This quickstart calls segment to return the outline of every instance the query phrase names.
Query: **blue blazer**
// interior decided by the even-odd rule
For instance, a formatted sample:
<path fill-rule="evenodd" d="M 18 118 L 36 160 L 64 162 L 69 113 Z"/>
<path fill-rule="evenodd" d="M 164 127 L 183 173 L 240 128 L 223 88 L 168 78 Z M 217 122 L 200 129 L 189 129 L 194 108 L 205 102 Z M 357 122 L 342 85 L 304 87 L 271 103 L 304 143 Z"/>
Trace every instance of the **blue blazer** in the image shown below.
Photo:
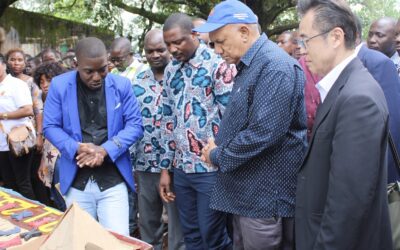
<path fill-rule="evenodd" d="M 60 172 L 60 184 L 62 194 L 66 194 L 72 184 L 77 172 L 78 167 L 75 159 L 77 150 L 82 139 L 78 108 L 77 93 L 77 71 L 71 71 L 53 78 L 45 104 L 43 128 L 45 138 L 49 140 L 61 153 L 59 160 Z M 141 115 L 139 106 L 132 90 L 130 81 L 127 78 L 111 74 L 107 74 L 105 81 L 105 88 L 107 115 L 108 141 L 101 145 L 107 152 L 112 161 L 114 162 L 130 189 L 135 190 L 131 164 L 128 150 L 130 146 L 143 136 L 143 128 Z"/>
<path fill-rule="evenodd" d="M 395 143 L 398 152 L 400 152 L 400 80 L 394 63 L 386 56 L 380 52 L 368 48 L 363 44 L 358 54 L 358 57 L 373 77 L 380 85 L 384 93 L 387 103 L 389 114 L 389 128 Z M 391 152 L 389 148 L 388 161 L 388 183 L 390 183 L 400 179 L 400 174 L 396 166 Z"/>

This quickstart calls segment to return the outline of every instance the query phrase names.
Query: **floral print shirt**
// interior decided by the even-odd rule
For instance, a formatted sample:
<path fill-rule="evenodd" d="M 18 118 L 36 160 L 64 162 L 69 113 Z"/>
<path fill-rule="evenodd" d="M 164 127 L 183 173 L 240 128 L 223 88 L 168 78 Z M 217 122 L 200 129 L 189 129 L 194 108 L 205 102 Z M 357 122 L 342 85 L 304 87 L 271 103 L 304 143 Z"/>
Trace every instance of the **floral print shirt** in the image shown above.
<path fill-rule="evenodd" d="M 236 69 L 234 65 L 229 65 L 220 57 L 204 44 L 200 44 L 192 58 L 186 62 L 181 62 L 176 60 L 172 60 L 165 70 L 164 77 L 164 89 L 162 93 L 162 118 L 160 122 L 162 131 L 162 135 L 163 147 L 166 151 L 160 163 L 160 167 L 165 169 L 174 166 L 182 170 L 187 173 L 196 173 L 213 172 L 218 169 L 201 161 L 201 150 L 207 143 L 208 138 L 213 138 L 217 134 L 222 115 L 228 102 L 233 83 L 233 79 L 236 73 Z"/>

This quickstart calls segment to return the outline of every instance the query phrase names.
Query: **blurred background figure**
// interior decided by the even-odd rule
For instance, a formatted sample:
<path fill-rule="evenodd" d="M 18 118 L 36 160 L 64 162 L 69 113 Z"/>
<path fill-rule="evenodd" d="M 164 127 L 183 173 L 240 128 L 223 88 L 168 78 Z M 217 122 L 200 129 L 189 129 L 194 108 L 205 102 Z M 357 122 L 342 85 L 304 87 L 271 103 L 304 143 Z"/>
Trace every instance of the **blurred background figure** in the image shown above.
<path fill-rule="evenodd" d="M 207 46 L 211 47 L 209 45 L 210 40 L 209 38 L 209 34 L 207 33 L 202 33 L 196 32 L 196 34 L 202 42 L 204 42 Z M 202 18 L 196 17 L 197 18 L 193 18 L 192 21 L 194 28 L 196 28 L 206 23 L 206 20 Z"/>
<path fill-rule="evenodd" d="M 301 48 L 298 43 L 299 38 L 300 39 L 299 35 L 297 31 L 285 31 L 280 35 L 279 35 L 276 41 L 276 43 L 290 55 L 297 60 L 299 60 L 303 54 L 302 55 Z"/>
<path fill-rule="evenodd" d="M 40 179 L 50 192 L 50 196 L 56 208 L 62 211 L 65 211 L 66 207 L 64 199 L 62 197 L 55 187 L 55 185 L 59 183 L 59 179 L 57 163 L 59 152 L 49 141 L 44 138 L 43 154 L 42 155 L 39 168 L 37 173 L 35 173 Z M 35 83 L 41 88 L 42 92 L 42 96 L 43 102 L 45 102 L 52 78 L 67 71 L 59 63 L 53 62 L 49 62 L 40 65 L 36 69 L 33 76 Z"/>
<path fill-rule="evenodd" d="M 383 17 L 373 22 L 370 27 L 367 40 L 368 48 L 380 51 L 388 57 L 393 61 L 398 71 L 400 68 L 400 58 L 396 50 L 396 19 L 389 17 Z"/>
<path fill-rule="evenodd" d="M 34 76 L 33 75 L 35 68 L 41 64 L 41 58 L 40 56 L 36 56 L 34 57 L 26 58 L 26 64 L 25 73 L 30 76 Z"/>
<path fill-rule="evenodd" d="M 25 56 L 24 51 L 18 48 L 16 48 L 8 51 L 6 55 L 7 65 L 11 75 L 27 83 L 27 85 L 30 91 L 33 108 L 33 122 L 36 133 L 36 152 L 33 157 L 31 164 L 31 172 L 32 184 L 36 198 L 41 202 L 47 205 L 51 203 L 46 189 L 42 183 L 38 178 L 36 173 L 39 167 L 43 145 L 43 133 L 42 129 L 43 117 L 43 103 L 41 95 L 42 94 L 38 86 L 34 83 L 33 78 L 23 73 L 26 68 Z"/>
<path fill-rule="evenodd" d="M 12 154 L 7 143 L 7 133 L 9 133 L 14 126 L 26 126 L 35 132 L 31 119 L 28 118 L 33 115 L 32 102 L 29 89 L 25 82 L 9 74 L 7 74 L 6 69 L 7 68 L 6 59 L 0 54 L 0 125 L 0 160 L 1 164 L 0 171 L 5 188 L 6 187 L 18 192 L 27 198 L 35 200 L 36 198 L 32 188 L 31 177 L 31 164 L 33 152 L 17 157 Z"/>
<path fill-rule="evenodd" d="M 50 48 L 45 48 L 41 53 L 41 57 L 42 63 L 51 62 L 56 62 L 60 63 L 61 61 L 61 53 L 54 49 Z"/>

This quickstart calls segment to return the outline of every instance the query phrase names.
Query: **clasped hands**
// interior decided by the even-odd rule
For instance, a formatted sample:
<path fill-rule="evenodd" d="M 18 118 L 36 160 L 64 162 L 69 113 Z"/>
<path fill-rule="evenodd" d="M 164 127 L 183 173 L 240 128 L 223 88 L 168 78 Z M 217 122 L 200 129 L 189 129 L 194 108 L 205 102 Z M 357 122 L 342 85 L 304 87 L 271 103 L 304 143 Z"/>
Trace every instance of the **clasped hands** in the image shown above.
<path fill-rule="evenodd" d="M 208 144 L 204 146 L 201 152 L 202 153 L 201 158 L 201 160 L 205 162 L 205 163 L 212 164 L 211 160 L 210 159 L 210 154 L 213 149 L 217 147 L 213 138 L 209 138 L 208 140 Z"/>
<path fill-rule="evenodd" d="M 107 155 L 107 152 L 103 147 L 95 145 L 92 143 L 79 143 L 79 147 L 78 149 L 76 158 L 77 164 L 80 168 L 87 167 L 94 168 L 102 165 L 104 161 L 104 159 Z"/>

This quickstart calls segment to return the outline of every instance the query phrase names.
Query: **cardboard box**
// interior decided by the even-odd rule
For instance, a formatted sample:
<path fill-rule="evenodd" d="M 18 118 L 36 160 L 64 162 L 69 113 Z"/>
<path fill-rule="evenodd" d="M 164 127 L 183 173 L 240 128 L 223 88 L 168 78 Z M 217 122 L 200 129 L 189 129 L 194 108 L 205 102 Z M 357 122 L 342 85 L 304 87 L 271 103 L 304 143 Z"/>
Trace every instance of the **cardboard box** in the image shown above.
<path fill-rule="evenodd" d="M 90 215 L 84 211 L 75 203 L 65 212 L 65 213 L 58 224 L 50 235 L 46 235 L 38 238 L 35 238 L 20 246 L 9 248 L 11 250 L 83 250 L 150 250 L 154 248 L 145 242 L 129 237 L 123 236 L 116 233 L 107 231 L 94 219 Z"/>

